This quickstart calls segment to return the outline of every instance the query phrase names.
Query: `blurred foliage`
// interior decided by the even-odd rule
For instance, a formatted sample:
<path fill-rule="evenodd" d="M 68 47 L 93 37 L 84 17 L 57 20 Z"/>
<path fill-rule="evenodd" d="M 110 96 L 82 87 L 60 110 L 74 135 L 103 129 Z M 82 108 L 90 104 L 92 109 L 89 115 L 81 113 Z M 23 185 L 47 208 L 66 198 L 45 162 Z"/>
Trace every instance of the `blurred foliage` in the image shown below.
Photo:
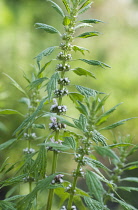
<path fill-rule="evenodd" d="M 137 60 L 138 50 L 138 0 L 118 0 L 114 1 L 110 0 L 96 0 L 86 17 L 95 18 L 102 20 L 106 23 L 102 24 L 98 24 L 93 30 L 102 32 L 101 36 L 84 40 L 77 39 L 78 45 L 91 49 L 92 53 L 88 55 L 90 59 L 100 60 L 112 66 L 112 69 L 106 70 L 97 69 L 97 67 L 93 69 L 95 74 L 96 74 L 97 80 L 88 81 L 88 77 L 84 78 L 80 81 L 78 76 L 73 76 L 72 83 L 77 83 L 82 85 L 87 82 L 89 87 L 106 92 L 111 94 L 105 109 L 107 109 L 121 102 L 125 103 L 120 106 L 111 121 L 112 122 L 126 118 L 138 116 L 138 88 L 137 84 L 138 72 L 138 64 Z M 23 96 L 15 88 L 11 86 L 10 81 L 3 73 L 4 72 L 8 74 L 16 80 L 22 87 L 26 87 L 27 84 L 23 77 L 24 72 L 31 75 L 35 61 L 33 58 L 44 49 L 50 46 L 57 45 L 58 41 L 56 37 L 52 39 L 50 35 L 40 30 L 36 30 L 34 26 L 35 22 L 40 22 L 55 26 L 57 28 L 62 31 L 60 21 L 60 17 L 55 19 L 55 11 L 51 8 L 49 3 L 44 0 L 1 0 L 0 3 L 0 75 L 0 108 L 7 108 L 16 109 L 24 113 L 26 112 L 23 104 L 19 103 L 19 99 Z M 16 116 L 0 116 L 0 139 L 1 143 L 11 138 L 13 132 L 19 125 L 23 118 Z M 137 126 L 137 119 L 134 120 L 115 130 L 117 134 L 119 132 L 124 135 L 129 133 L 133 136 L 135 141 L 138 142 L 136 137 L 138 133 Z M 71 102 L 70 102 L 70 113 L 75 114 L 72 109 Z M 9 155 L 15 147 L 12 147 Z M 14 157 L 18 158 L 18 152 Z M 15 148 L 19 148 L 17 144 Z M 59 3 L 59 0 L 54 1 Z"/>

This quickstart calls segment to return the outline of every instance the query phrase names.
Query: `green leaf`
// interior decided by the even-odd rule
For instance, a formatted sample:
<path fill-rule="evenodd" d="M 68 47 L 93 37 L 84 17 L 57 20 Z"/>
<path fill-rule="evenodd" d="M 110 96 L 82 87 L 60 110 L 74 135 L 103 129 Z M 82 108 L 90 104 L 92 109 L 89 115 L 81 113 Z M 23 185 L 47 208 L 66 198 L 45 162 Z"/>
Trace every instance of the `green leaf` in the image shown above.
<path fill-rule="evenodd" d="M 126 121 L 136 118 L 137 117 L 133 117 L 131 118 L 125 119 L 117 122 L 106 127 L 99 129 L 102 130 L 107 130 L 112 129 L 124 124 Z"/>
<path fill-rule="evenodd" d="M 38 73 L 38 77 L 41 77 L 42 72 L 51 64 L 52 60 L 48 62 L 40 69 L 40 63 L 38 61 L 38 66 L 40 70 Z"/>
<path fill-rule="evenodd" d="M 90 115 L 89 114 L 87 107 L 82 103 L 79 101 L 77 101 L 79 105 L 79 107 L 76 107 L 80 112 L 86 116 Z"/>
<path fill-rule="evenodd" d="M 86 7 L 87 5 L 91 3 L 91 0 L 86 0 L 83 4 L 79 9 L 81 10 L 81 9 Z"/>
<path fill-rule="evenodd" d="M 124 201 L 118 199 L 114 197 L 112 197 L 112 200 L 118 203 L 126 209 L 129 210 L 138 210 L 136 208 L 129 204 L 128 204 Z"/>
<path fill-rule="evenodd" d="M 80 114 L 79 120 L 75 119 L 73 120 L 75 125 L 76 125 L 76 127 L 84 132 L 88 131 L 87 130 L 87 121 L 86 117 L 82 114 Z"/>
<path fill-rule="evenodd" d="M 80 22 L 87 23 L 94 23 L 94 24 L 102 22 L 100 23 L 105 23 L 103 21 L 96 19 L 83 19 L 85 20 L 81 20 Z"/>
<path fill-rule="evenodd" d="M 97 178 L 93 172 L 89 171 L 87 171 L 86 174 L 86 183 L 90 192 L 90 194 L 96 198 L 100 203 L 103 203 L 103 200 L 104 190 L 102 185 L 98 178 Z"/>
<path fill-rule="evenodd" d="M 41 129 L 45 129 L 46 128 L 45 124 L 32 124 L 32 128 L 37 129 L 35 128 Z"/>
<path fill-rule="evenodd" d="M 65 151 L 70 149 L 70 147 L 66 145 L 62 144 L 55 143 L 47 142 L 48 143 L 43 143 L 39 145 L 45 145 L 46 147 L 50 147 L 51 149 L 51 147 L 56 150 Z"/>
<path fill-rule="evenodd" d="M 103 205 L 99 202 L 89 197 L 85 197 L 87 196 L 83 197 L 86 204 L 89 209 L 90 210 L 103 210 Z M 104 209 L 105 210 L 109 210 L 106 206 Z"/>
<path fill-rule="evenodd" d="M 35 29 L 43 29 L 47 32 L 52 34 L 56 33 L 60 34 L 60 33 L 57 29 L 52 26 L 46 24 L 40 23 L 36 23 L 34 24 L 38 27 Z"/>
<path fill-rule="evenodd" d="M 124 187 L 121 186 L 116 188 L 118 189 L 130 192 L 133 191 L 138 191 L 138 188 L 134 187 L 126 187 L 122 186 Z"/>
<path fill-rule="evenodd" d="M 84 51 L 90 51 L 87 49 L 79 46 L 73 45 L 72 49 L 76 52 L 76 51 L 80 51 L 84 56 Z"/>
<path fill-rule="evenodd" d="M 5 186 L 7 186 L 19 183 L 23 181 L 23 178 L 27 176 L 29 174 L 22 174 L 24 175 L 20 175 L 16 177 L 10 178 L 0 182 L 1 186 L 0 189 Z"/>
<path fill-rule="evenodd" d="M 92 2 L 88 4 L 82 8 L 81 6 L 82 10 L 81 8 L 78 13 L 81 14 L 88 10 L 90 7 L 91 9 Z M 88 0 L 88 1 L 89 1 L 90 0 Z"/>
<path fill-rule="evenodd" d="M 92 159 L 92 158 L 87 157 L 83 158 L 85 159 L 88 165 L 94 169 L 95 169 L 95 167 L 101 168 L 106 171 L 112 171 L 109 169 L 99 161 L 97 160 Z"/>
<path fill-rule="evenodd" d="M 76 149 L 76 143 L 75 139 L 71 136 L 72 137 L 67 137 L 63 138 L 65 139 L 63 143 L 63 145 L 67 146 L 68 147 L 69 147 L 75 151 Z"/>
<path fill-rule="evenodd" d="M 34 171 L 36 178 L 41 174 L 44 179 L 45 175 L 46 167 L 47 163 L 46 152 L 45 146 L 41 146 L 39 150 L 39 152 L 36 159 L 35 160 L 32 165 L 30 169 L 30 171 Z"/>
<path fill-rule="evenodd" d="M 24 195 L 16 195 L 5 199 L 4 201 L 13 201 L 20 198 L 24 197 Z"/>
<path fill-rule="evenodd" d="M 37 88 L 39 86 L 46 80 L 49 78 L 43 77 L 38 79 L 37 79 L 31 83 L 30 84 L 29 86 L 31 90 L 32 89 Z"/>
<path fill-rule="evenodd" d="M 78 85 L 76 85 L 76 89 L 83 95 L 86 97 L 90 97 L 90 96 L 94 97 L 98 94 L 103 94 L 105 93 L 101 92 L 88 88 Z"/>
<path fill-rule="evenodd" d="M 58 72 L 57 72 L 53 74 L 50 79 L 48 83 L 47 82 L 47 87 L 46 88 L 48 93 L 48 97 L 50 101 L 51 100 L 53 91 L 55 90 L 57 86 L 57 82 L 59 78 L 59 76 Z"/>
<path fill-rule="evenodd" d="M 72 103 L 76 103 L 77 104 L 78 99 L 79 101 L 83 101 L 84 97 L 84 96 L 79 93 L 75 92 L 71 92 L 68 94 L 69 98 L 74 102 Z"/>
<path fill-rule="evenodd" d="M 112 68 L 110 66 L 100 61 L 94 60 L 80 59 L 78 59 L 90 65 L 99 66 L 103 68 L 107 67 L 110 68 Z"/>
<path fill-rule="evenodd" d="M 52 181 L 56 175 L 57 174 L 53 174 L 49 176 L 44 179 L 43 179 L 37 183 L 36 187 L 34 187 L 34 188 L 31 193 L 30 193 L 26 196 L 20 201 L 19 200 L 18 207 L 17 209 L 29 210 L 30 209 L 32 205 L 32 201 L 35 199 L 38 192 L 38 191 L 42 191 L 48 189 L 48 188 L 50 185 Z"/>
<path fill-rule="evenodd" d="M 46 56 L 50 55 L 55 49 L 56 48 L 58 47 L 54 46 L 52 47 L 50 47 L 44 50 L 35 57 L 37 61 L 38 65 L 39 64 L 43 57 Z M 45 69 L 46 67 L 49 63 L 49 62 L 45 64 L 45 66 L 46 64 Z M 51 62 L 51 61 L 50 60 L 50 62 Z M 42 70 L 41 71 L 42 73 Z M 39 74 L 40 74 L 40 73 L 39 72 Z"/>
<path fill-rule="evenodd" d="M 134 182 L 138 183 L 138 177 L 125 177 L 127 178 L 123 178 L 119 181 L 125 181 Z"/>
<path fill-rule="evenodd" d="M 0 151 L 7 148 L 8 147 L 14 143 L 17 139 L 15 138 L 13 139 L 11 139 L 2 144 L 0 144 Z"/>
<path fill-rule="evenodd" d="M 73 71 L 74 73 L 80 76 L 89 76 L 94 78 L 95 79 L 96 79 L 95 75 L 89 71 L 86 70 L 82 68 L 78 67 L 79 68 L 75 68 Z"/>
<path fill-rule="evenodd" d="M 86 23 L 82 23 L 77 25 L 74 27 L 75 30 L 80 28 L 89 27 L 94 27 L 90 24 Z"/>
<path fill-rule="evenodd" d="M 117 104 L 117 105 L 113 107 L 109 110 L 105 112 L 101 115 L 100 115 L 96 121 L 96 125 L 100 125 L 106 121 L 112 112 L 114 112 L 118 106 L 122 104 L 123 103 L 121 103 Z"/>
<path fill-rule="evenodd" d="M 110 148 L 114 148 L 125 147 L 132 146 L 132 144 L 128 143 L 119 143 L 115 144 L 109 145 Z"/>
<path fill-rule="evenodd" d="M 70 14 L 70 7 L 67 0 L 62 0 L 63 3 L 68 13 Z"/>
<path fill-rule="evenodd" d="M 15 205 L 13 202 L 6 201 L 4 200 L 0 200 L 0 206 L 1 210 L 16 210 Z"/>
<path fill-rule="evenodd" d="M 16 110 L 10 109 L 0 109 L 0 114 L 3 115 L 17 114 L 22 115 L 20 116 L 25 116 Z"/>
<path fill-rule="evenodd" d="M 0 173 L 2 173 L 5 169 L 8 164 L 7 162 L 9 158 L 8 156 L 3 162 L 4 163 L 1 163 L 0 169 Z"/>
<path fill-rule="evenodd" d="M 13 135 L 14 135 L 18 132 L 22 130 L 22 133 L 21 131 L 20 135 L 27 129 L 31 126 L 36 119 L 37 114 L 39 113 L 43 106 L 43 105 L 47 99 L 47 97 L 44 97 L 46 98 L 42 99 L 39 105 L 34 113 L 30 116 L 25 119 L 18 128 L 14 131 Z"/>
<path fill-rule="evenodd" d="M 108 147 L 106 146 L 102 147 L 98 146 L 94 146 L 94 148 L 98 154 L 99 154 L 104 157 L 108 157 L 118 160 L 116 161 L 120 161 L 119 157 L 115 154 L 115 152 Z"/>
<path fill-rule="evenodd" d="M 100 33 L 96 31 L 91 31 L 93 32 L 87 32 L 83 33 L 76 37 L 83 38 L 87 38 L 95 36 L 98 36 Z"/>
<path fill-rule="evenodd" d="M 63 25 L 66 26 L 67 26 L 71 23 L 71 19 L 67 16 L 65 16 L 63 20 Z"/>
<path fill-rule="evenodd" d="M 5 73 L 4 74 L 12 81 L 12 85 L 17 88 L 17 89 L 28 97 L 27 93 L 23 90 L 23 89 L 15 80 Z"/>
<path fill-rule="evenodd" d="M 101 143 L 103 146 L 107 146 L 106 140 L 108 139 L 105 137 L 100 133 L 96 130 L 92 130 L 94 131 L 91 131 L 92 135 L 92 140 L 97 143 Z"/>
<path fill-rule="evenodd" d="M 54 2 L 50 0 L 47 1 L 50 1 L 52 3 L 52 7 L 63 17 L 64 17 L 64 13 L 62 9 L 59 7 L 59 5 Z"/>
<path fill-rule="evenodd" d="M 76 127 L 76 126 L 64 118 L 54 113 L 47 112 L 44 116 L 43 114 L 43 117 L 54 117 L 59 119 L 61 124 L 62 123 L 63 123 L 71 127 L 77 128 Z"/>

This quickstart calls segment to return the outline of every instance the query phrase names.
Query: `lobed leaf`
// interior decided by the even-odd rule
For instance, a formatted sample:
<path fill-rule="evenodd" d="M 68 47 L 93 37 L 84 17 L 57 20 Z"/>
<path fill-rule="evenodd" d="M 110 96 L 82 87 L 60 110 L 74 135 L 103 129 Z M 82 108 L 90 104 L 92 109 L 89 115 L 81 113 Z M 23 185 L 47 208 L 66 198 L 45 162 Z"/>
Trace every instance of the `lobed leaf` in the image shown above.
<path fill-rule="evenodd" d="M 100 33 L 96 31 L 92 31 L 94 32 L 87 32 L 83 33 L 76 37 L 83 38 L 87 38 L 95 36 L 98 36 Z"/>
<path fill-rule="evenodd" d="M 87 130 L 87 121 L 86 117 L 82 114 L 80 114 L 79 120 L 75 119 L 73 120 L 75 125 L 76 125 L 77 128 L 84 132 L 88 131 Z"/>
<path fill-rule="evenodd" d="M 67 146 L 68 147 L 69 147 L 75 151 L 76 149 L 76 143 L 75 139 L 71 136 L 69 137 L 65 137 L 64 140 L 63 144 Z"/>
<path fill-rule="evenodd" d="M 90 210 L 110 210 L 106 207 L 103 208 L 103 206 L 100 202 L 89 197 L 83 196 L 85 197 L 83 197 L 86 204 L 89 209 Z"/>
<path fill-rule="evenodd" d="M 105 93 L 101 92 L 88 88 L 78 85 L 76 85 L 76 89 L 83 95 L 86 97 L 90 97 L 90 96 L 94 97 L 98 94 L 103 94 Z"/>
<path fill-rule="evenodd" d="M 96 198 L 102 205 L 103 201 L 104 190 L 102 185 L 98 178 L 97 178 L 93 172 L 88 170 L 86 173 L 86 183 L 90 192 L 90 194 Z"/>
<path fill-rule="evenodd" d="M 98 146 L 94 146 L 94 148 L 98 154 L 99 154 L 104 157 L 108 157 L 118 160 L 116 161 L 120 161 L 119 157 L 115 154 L 115 152 L 108 147 L 106 146 L 102 147 Z"/>
<path fill-rule="evenodd" d="M 104 146 L 107 146 L 106 140 L 108 139 L 105 137 L 100 133 L 96 130 L 92 130 L 94 131 L 91 131 L 92 135 L 92 140 L 96 142 L 96 143 L 100 143 Z"/>
<path fill-rule="evenodd" d="M 106 68 L 104 67 L 112 68 L 110 66 L 100 61 L 94 60 L 80 59 L 78 59 L 90 65 L 101 66 L 99 67 Z"/>
<path fill-rule="evenodd" d="M 46 56 L 50 55 L 55 49 L 56 48 L 58 47 L 56 46 L 52 46 L 54 47 L 50 47 L 44 50 L 35 57 L 38 65 L 40 70 L 40 64 L 39 64 L 43 57 Z M 43 68 L 45 69 L 48 64 L 51 64 L 49 62 L 44 65 L 47 65 Z M 42 69 L 41 72 L 43 71 Z M 51 61 L 50 60 L 50 62 L 51 62 Z M 40 75 L 40 72 L 39 73 Z"/>
<path fill-rule="evenodd" d="M 109 169 L 99 161 L 97 160 L 92 159 L 92 158 L 87 157 L 83 158 L 87 161 L 85 162 L 94 169 L 95 169 L 95 167 L 101 168 L 106 171 L 112 171 Z"/>
<path fill-rule="evenodd" d="M 47 82 L 47 87 L 46 87 L 48 95 L 49 100 L 51 100 L 53 91 L 55 90 L 57 86 L 57 82 L 59 78 L 59 76 L 58 72 L 57 72 L 53 74 L 50 79 L 48 83 Z"/>

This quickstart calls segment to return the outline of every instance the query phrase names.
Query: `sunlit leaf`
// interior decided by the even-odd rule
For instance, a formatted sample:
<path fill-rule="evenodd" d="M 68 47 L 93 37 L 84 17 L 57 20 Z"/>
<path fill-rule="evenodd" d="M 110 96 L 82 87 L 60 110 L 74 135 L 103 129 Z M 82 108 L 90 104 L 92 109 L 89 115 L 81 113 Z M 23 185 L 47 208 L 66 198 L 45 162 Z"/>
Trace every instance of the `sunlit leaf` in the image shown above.
<path fill-rule="evenodd" d="M 57 29 L 52 26 L 46 24 L 40 23 L 36 23 L 34 24 L 38 27 L 35 29 L 43 29 L 47 32 L 52 34 L 56 33 L 60 34 L 60 33 Z"/>
<path fill-rule="evenodd" d="M 138 191 L 138 188 L 134 187 L 128 187 L 120 186 L 116 188 L 118 189 L 130 192 L 133 191 Z"/>
<path fill-rule="evenodd" d="M 79 46 L 73 45 L 72 49 L 76 52 L 76 51 L 80 51 L 84 56 L 84 52 L 86 51 L 90 51 L 87 49 Z"/>
<path fill-rule="evenodd" d="M 85 69 L 78 67 L 79 68 L 75 68 L 73 71 L 74 73 L 80 76 L 89 76 L 94 78 L 95 79 L 96 79 L 95 75 L 91 72 Z"/>
<path fill-rule="evenodd" d="M 83 33 L 76 37 L 83 38 L 87 38 L 95 36 L 98 36 L 100 33 L 96 31 L 92 31 L 94 32 L 87 32 Z"/>
<path fill-rule="evenodd" d="M 70 14 L 70 7 L 67 0 L 62 0 L 63 3 L 68 13 Z"/>
<path fill-rule="evenodd" d="M 78 99 L 79 101 L 83 101 L 84 97 L 84 96 L 79 93 L 75 92 L 71 92 L 68 94 L 69 98 L 74 102 L 72 103 L 76 103 L 77 104 Z"/>
<path fill-rule="evenodd" d="M 66 26 L 67 26 L 71 23 L 71 19 L 67 16 L 65 16 L 63 20 L 63 25 Z"/>

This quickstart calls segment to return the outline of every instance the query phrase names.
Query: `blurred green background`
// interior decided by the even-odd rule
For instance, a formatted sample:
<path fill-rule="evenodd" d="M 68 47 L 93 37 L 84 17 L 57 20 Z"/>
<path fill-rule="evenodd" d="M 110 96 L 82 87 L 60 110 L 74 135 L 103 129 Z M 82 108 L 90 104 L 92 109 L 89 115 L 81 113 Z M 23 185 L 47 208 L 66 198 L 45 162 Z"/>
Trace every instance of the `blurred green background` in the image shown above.
<path fill-rule="evenodd" d="M 78 84 L 85 85 L 87 81 L 88 87 L 111 94 L 106 105 L 106 109 L 111 107 L 121 102 L 124 102 L 112 116 L 110 122 L 115 122 L 122 119 L 137 116 L 138 118 L 138 35 L 138 0 L 95 0 L 91 9 L 86 13 L 82 15 L 82 18 L 93 18 L 103 20 L 105 24 L 98 24 L 92 29 L 95 31 L 99 31 L 103 34 L 98 37 L 83 39 L 76 39 L 76 44 L 89 49 L 91 53 L 87 53 L 85 57 L 87 59 L 99 60 L 106 63 L 112 67 L 112 69 L 106 69 L 92 68 L 93 72 L 96 74 L 97 80 L 87 78 L 83 78 L 76 76 L 70 78 L 73 84 Z M 60 16 L 51 7 L 49 3 L 44 0 L 1 0 L 0 3 L 0 81 L 0 108 L 5 108 L 16 109 L 25 113 L 25 108 L 19 102 L 20 97 L 22 97 L 21 93 L 12 86 L 10 81 L 3 73 L 8 74 L 16 80 L 21 86 L 25 88 L 27 84 L 23 77 L 23 72 L 30 75 L 33 70 L 32 65 L 35 65 L 34 57 L 43 50 L 50 46 L 57 45 L 59 44 L 60 39 L 55 35 L 48 34 L 40 30 L 36 30 L 34 26 L 36 22 L 45 23 L 52 25 L 63 32 Z M 11 138 L 13 132 L 19 125 L 23 118 L 16 116 L 0 116 L 0 142 L 2 143 Z M 130 134 L 136 143 L 138 142 L 138 128 L 137 130 L 138 120 L 136 118 L 115 130 L 116 134 L 120 134 L 125 135 Z M 82 57 L 79 51 L 77 56 Z M 90 70 L 88 65 L 85 66 Z M 57 2 L 61 2 L 58 0 L 54 1 Z M 71 113 L 73 110 L 71 106 Z"/>

